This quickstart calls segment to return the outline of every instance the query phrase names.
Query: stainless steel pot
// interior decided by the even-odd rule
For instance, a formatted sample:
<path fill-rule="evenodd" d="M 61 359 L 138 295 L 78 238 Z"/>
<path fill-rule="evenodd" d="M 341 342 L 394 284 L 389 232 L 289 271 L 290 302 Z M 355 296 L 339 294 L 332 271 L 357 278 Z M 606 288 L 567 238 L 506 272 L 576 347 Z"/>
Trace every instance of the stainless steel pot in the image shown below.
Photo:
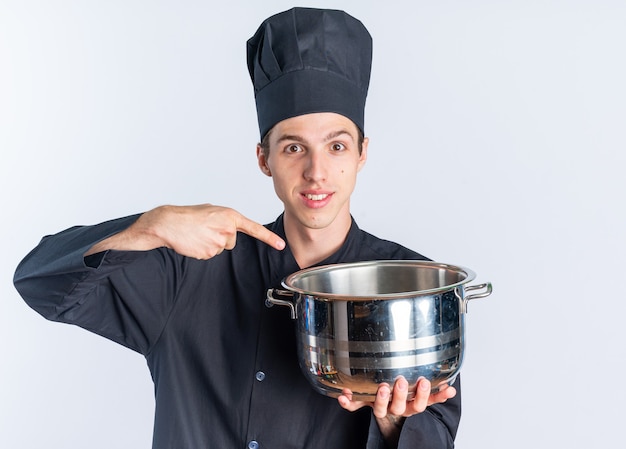
<path fill-rule="evenodd" d="M 385 382 L 392 384 L 397 376 L 404 375 L 409 383 L 409 395 L 413 396 L 418 378 L 422 376 L 430 380 L 435 391 L 444 383 L 452 383 L 460 370 L 464 347 L 464 318 L 468 301 L 490 295 L 492 290 L 491 282 L 465 287 L 476 275 L 470 270 L 457 266 L 433 262 L 406 260 L 402 261 L 387 260 L 329 265 L 302 270 L 286 277 L 281 284 L 287 290 L 271 289 L 267 291 L 267 304 L 289 306 L 292 318 L 297 320 L 297 339 L 299 363 L 306 377 L 317 391 L 335 398 L 346 388 L 352 390 L 354 399 L 373 401 L 379 384 Z M 466 296 L 469 291 L 477 292 Z"/>

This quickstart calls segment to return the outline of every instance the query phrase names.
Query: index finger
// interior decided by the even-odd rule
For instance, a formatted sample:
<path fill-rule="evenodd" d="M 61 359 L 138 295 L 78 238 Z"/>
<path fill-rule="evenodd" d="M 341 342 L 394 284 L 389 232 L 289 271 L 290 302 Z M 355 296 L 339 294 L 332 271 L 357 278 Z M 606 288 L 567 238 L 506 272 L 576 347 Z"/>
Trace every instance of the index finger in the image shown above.
<path fill-rule="evenodd" d="M 237 230 L 253 237 L 261 241 L 278 250 L 283 250 L 286 245 L 283 239 L 262 225 L 249 219 L 241 214 L 237 222 Z"/>

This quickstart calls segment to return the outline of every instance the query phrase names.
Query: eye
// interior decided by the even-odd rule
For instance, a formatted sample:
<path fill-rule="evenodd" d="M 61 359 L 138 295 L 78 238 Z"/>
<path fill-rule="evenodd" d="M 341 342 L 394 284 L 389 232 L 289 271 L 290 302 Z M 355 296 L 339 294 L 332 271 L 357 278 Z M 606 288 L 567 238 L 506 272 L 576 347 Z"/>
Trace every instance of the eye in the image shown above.
<path fill-rule="evenodd" d="M 339 143 L 333 143 L 331 146 L 331 150 L 336 151 L 341 151 L 345 149 L 346 148 L 343 144 Z"/>
<path fill-rule="evenodd" d="M 303 151 L 301 147 L 299 145 L 295 144 L 291 144 L 286 147 L 285 150 L 286 153 L 298 153 Z"/>
<path fill-rule="evenodd" d="M 294 143 L 291 144 L 286 146 L 285 149 L 285 153 L 291 154 L 294 153 L 300 153 L 302 152 L 302 148 L 301 146 Z"/>

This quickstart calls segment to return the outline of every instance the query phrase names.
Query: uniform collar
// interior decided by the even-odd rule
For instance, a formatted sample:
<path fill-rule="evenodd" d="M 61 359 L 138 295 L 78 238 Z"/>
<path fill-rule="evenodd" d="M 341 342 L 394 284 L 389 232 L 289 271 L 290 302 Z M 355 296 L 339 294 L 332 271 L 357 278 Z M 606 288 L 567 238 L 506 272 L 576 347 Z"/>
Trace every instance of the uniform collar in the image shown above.
<path fill-rule="evenodd" d="M 280 283 L 284 277 L 301 269 L 298 265 L 290 249 L 289 244 L 284 231 L 284 213 L 277 218 L 275 222 L 267 226 L 272 231 L 284 239 L 287 244 L 285 250 L 279 251 L 270 248 L 269 257 L 270 267 L 270 271 L 272 279 L 272 284 Z M 358 247 L 357 241 L 360 230 L 353 217 L 351 217 L 351 226 L 345 240 L 339 249 L 327 258 L 314 265 L 319 266 L 352 261 Z"/>

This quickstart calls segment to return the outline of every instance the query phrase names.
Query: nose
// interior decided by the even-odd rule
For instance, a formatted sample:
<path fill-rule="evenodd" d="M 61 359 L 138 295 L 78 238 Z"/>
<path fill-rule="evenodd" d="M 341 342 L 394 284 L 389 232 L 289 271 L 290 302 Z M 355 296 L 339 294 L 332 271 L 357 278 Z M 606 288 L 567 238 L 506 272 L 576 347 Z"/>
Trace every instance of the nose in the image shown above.
<path fill-rule="evenodd" d="M 305 169 L 303 174 L 304 178 L 308 181 L 321 181 L 326 180 L 327 174 L 327 167 L 326 165 L 328 161 L 326 160 L 324 152 L 320 151 L 310 151 L 307 156 L 306 164 Z"/>

